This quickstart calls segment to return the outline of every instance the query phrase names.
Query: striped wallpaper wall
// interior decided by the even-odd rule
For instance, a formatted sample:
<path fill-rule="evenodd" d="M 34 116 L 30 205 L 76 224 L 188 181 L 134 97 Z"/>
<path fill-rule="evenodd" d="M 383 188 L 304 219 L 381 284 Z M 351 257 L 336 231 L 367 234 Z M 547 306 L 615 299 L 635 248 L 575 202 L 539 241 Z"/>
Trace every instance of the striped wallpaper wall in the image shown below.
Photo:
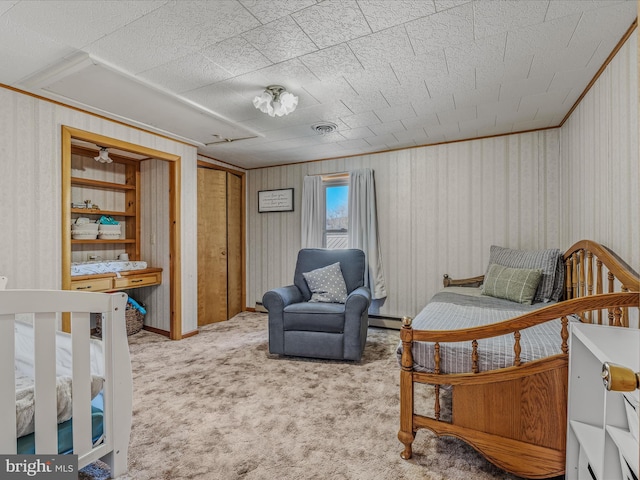
<path fill-rule="evenodd" d="M 248 222 L 247 305 L 253 306 L 269 288 L 291 283 L 296 253 L 300 246 L 300 206 L 303 175 L 346 171 L 369 165 L 375 170 L 381 243 L 389 297 L 378 313 L 390 316 L 415 315 L 440 287 L 443 272 L 459 278 L 484 273 L 490 244 L 529 249 L 555 247 L 564 249 L 582 238 L 597 240 L 615 251 L 640 271 L 640 222 L 638 132 L 637 30 L 628 40 L 563 127 L 551 130 L 335 160 L 248 171 Z M 295 187 L 296 212 L 257 214 L 257 190 Z"/>
<path fill-rule="evenodd" d="M 414 315 L 441 286 L 442 274 L 447 273 L 458 278 L 484 274 L 491 244 L 530 249 L 561 246 L 559 200 L 561 192 L 559 181 L 559 145 L 558 129 L 406 150 L 387 153 L 248 171 L 248 222 L 247 303 L 252 306 L 270 288 L 291 283 L 297 251 L 300 247 L 300 210 L 303 175 L 339 172 L 369 166 L 375 170 L 381 247 L 388 292 L 388 299 L 379 309 L 379 314 L 390 316 Z M 294 187 L 295 211 L 288 213 L 257 213 L 257 190 Z"/>
<path fill-rule="evenodd" d="M 568 206 L 563 211 L 563 238 L 565 242 L 579 238 L 591 238 L 611 248 L 630 264 L 636 271 L 640 271 L 640 165 L 638 135 L 638 34 L 637 28 L 566 123 L 561 130 L 562 160 L 562 183 L 567 186 L 562 202 Z"/>
<path fill-rule="evenodd" d="M 592 238 L 612 248 L 640 270 L 640 202 L 639 198 L 637 33 L 633 34 L 562 128 L 371 155 L 247 171 L 247 307 L 253 307 L 267 289 L 290 283 L 300 242 L 300 208 L 303 175 L 346 171 L 366 166 L 374 168 L 378 192 L 380 235 L 389 296 L 377 312 L 387 316 L 414 315 L 440 286 L 443 273 L 457 277 L 478 275 L 485 270 L 491 243 L 517 248 L 567 247 L 580 238 Z M 196 186 L 196 148 L 8 89 L 0 87 L 0 195 L 2 222 L 9 228 L 0 228 L 0 273 L 9 277 L 9 288 L 59 288 L 61 276 L 60 185 L 60 129 L 62 124 L 181 155 L 182 301 L 183 334 L 197 329 Z M 156 206 L 144 215 L 143 225 L 158 225 L 160 233 L 168 230 L 162 223 L 167 200 L 156 188 L 169 180 L 166 165 L 144 164 L 143 191 Z M 295 212 L 257 214 L 258 190 L 294 187 Z M 144 299 L 152 309 L 167 311 L 168 291 L 161 289 Z M 168 316 L 150 320 L 155 327 L 168 330 Z M 166 241 L 146 234 L 143 249 Z M 163 263 L 166 253 L 156 249 L 157 261 Z"/>
<path fill-rule="evenodd" d="M 0 88 L 0 182 L 1 221 L 4 225 L 0 232 L 0 273 L 9 277 L 8 288 L 61 288 L 61 126 L 65 125 L 171 153 L 181 156 L 182 196 L 181 200 L 182 244 L 182 271 L 180 277 L 182 288 L 182 332 L 197 330 L 196 260 L 196 193 L 193 187 L 196 183 L 196 151 L 194 147 L 27 95 L 5 88 Z M 158 287 L 159 298 L 149 298 L 149 310 L 158 312 L 165 308 L 169 284 Z M 168 330 L 169 326 L 167 320 L 150 315 L 149 320 L 152 326 Z M 160 245 L 166 240 L 158 238 Z"/>

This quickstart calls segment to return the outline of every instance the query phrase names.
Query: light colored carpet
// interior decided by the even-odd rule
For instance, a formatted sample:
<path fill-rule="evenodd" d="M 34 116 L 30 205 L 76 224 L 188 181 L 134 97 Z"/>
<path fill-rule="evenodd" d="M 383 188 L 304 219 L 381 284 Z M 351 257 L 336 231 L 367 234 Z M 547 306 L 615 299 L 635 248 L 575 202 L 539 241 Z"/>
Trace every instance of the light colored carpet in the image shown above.
<path fill-rule="evenodd" d="M 134 383 L 133 426 L 129 454 L 129 478 L 143 480 L 178 479 L 245 480 L 327 480 L 418 479 L 451 480 L 516 479 L 490 464 L 465 443 L 453 438 L 438 438 L 426 431 L 419 431 L 414 442 L 414 457 L 407 462 L 399 457 L 403 446 L 397 439 L 399 424 L 399 370 L 394 353 L 399 337 L 399 331 L 370 328 L 362 363 L 311 360 L 273 356 L 268 353 L 267 315 L 257 313 L 242 313 L 229 321 L 204 327 L 198 335 L 178 342 L 144 331 L 130 337 Z M 109 477 L 105 465 L 97 463 L 81 471 L 79 479 L 100 480 Z"/>

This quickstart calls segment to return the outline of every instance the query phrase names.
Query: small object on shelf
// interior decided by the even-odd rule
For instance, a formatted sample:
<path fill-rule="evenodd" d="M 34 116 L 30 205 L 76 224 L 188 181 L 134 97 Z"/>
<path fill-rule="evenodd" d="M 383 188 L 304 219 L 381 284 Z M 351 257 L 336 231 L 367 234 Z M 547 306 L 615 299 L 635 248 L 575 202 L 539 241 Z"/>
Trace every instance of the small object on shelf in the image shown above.
<path fill-rule="evenodd" d="M 120 223 L 112 218 L 114 217 L 102 215 L 98 222 L 102 225 L 117 225 Z"/>
<path fill-rule="evenodd" d="M 98 236 L 97 234 L 93 233 L 73 233 L 72 235 L 72 239 L 77 240 L 95 240 Z"/>
<path fill-rule="evenodd" d="M 76 223 L 71 225 L 72 238 L 78 240 L 96 239 L 98 235 L 98 224 L 94 223 L 86 223 Z"/>
<path fill-rule="evenodd" d="M 79 224 L 72 224 L 71 227 L 72 231 L 93 231 L 97 232 L 99 229 L 99 225 L 95 223 L 81 223 Z"/>
<path fill-rule="evenodd" d="M 98 238 L 102 240 L 119 240 L 120 238 L 120 234 L 118 233 L 100 233 L 99 235 L 98 233 Z"/>
<path fill-rule="evenodd" d="M 84 200 L 84 202 L 86 206 L 85 208 L 89 209 L 93 208 L 92 201 L 90 200 Z"/>
<path fill-rule="evenodd" d="M 98 232 L 98 238 L 108 240 L 113 240 L 120 239 L 121 231 L 121 225 L 110 217 L 102 216 L 100 220 Z M 105 222 L 116 222 L 114 223 L 103 223 Z"/>
<path fill-rule="evenodd" d="M 103 233 L 120 233 L 121 229 L 121 225 L 107 225 L 99 224 L 98 226 L 98 230 Z"/>

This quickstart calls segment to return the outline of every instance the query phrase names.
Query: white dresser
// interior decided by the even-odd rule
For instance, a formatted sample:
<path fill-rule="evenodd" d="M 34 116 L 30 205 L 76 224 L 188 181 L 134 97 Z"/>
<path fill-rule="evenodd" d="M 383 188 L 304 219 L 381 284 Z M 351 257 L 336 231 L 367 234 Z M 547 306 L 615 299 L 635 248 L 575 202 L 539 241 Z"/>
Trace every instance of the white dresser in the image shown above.
<path fill-rule="evenodd" d="M 623 393 L 606 390 L 602 380 L 602 364 L 608 362 L 630 368 L 635 372 L 640 371 L 640 330 L 634 329 L 574 323 L 571 326 L 569 364 L 568 415 L 566 461 L 566 480 L 614 480 L 618 479 L 633 480 L 638 478 L 639 448 L 637 437 L 637 409 L 634 425 L 630 425 Z M 639 390 L 624 393 L 637 407 Z M 635 429 L 636 437 L 631 433 L 631 429 Z"/>

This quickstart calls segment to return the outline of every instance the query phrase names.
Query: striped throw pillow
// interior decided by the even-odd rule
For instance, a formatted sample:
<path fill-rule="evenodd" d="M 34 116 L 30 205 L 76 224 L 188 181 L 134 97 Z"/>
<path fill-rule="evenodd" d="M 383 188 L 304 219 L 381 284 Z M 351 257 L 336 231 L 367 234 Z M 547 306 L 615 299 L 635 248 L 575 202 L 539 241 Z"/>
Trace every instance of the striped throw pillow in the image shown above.
<path fill-rule="evenodd" d="M 507 267 L 496 264 L 490 266 L 483 285 L 482 294 L 524 304 L 532 304 L 536 290 L 540 282 L 542 273 L 542 269 L 524 269 Z"/>
<path fill-rule="evenodd" d="M 492 264 L 496 264 L 512 268 L 529 269 L 542 269 L 542 276 L 534 298 L 534 302 L 547 302 L 551 300 L 558 300 L 561 293 L 564 281 L 558 282 L 558 288 L 556 291 L 556 276 L 558 268 L 558 263 L 562 256 L 562 251 L 558 249 L 551 249 L 531 251 L 527 250 L 518 250 L 501 247 L 493 245 L 490 249 L 489 268 Z M 562 269 L 559 274 L 562 275 Z"/>

